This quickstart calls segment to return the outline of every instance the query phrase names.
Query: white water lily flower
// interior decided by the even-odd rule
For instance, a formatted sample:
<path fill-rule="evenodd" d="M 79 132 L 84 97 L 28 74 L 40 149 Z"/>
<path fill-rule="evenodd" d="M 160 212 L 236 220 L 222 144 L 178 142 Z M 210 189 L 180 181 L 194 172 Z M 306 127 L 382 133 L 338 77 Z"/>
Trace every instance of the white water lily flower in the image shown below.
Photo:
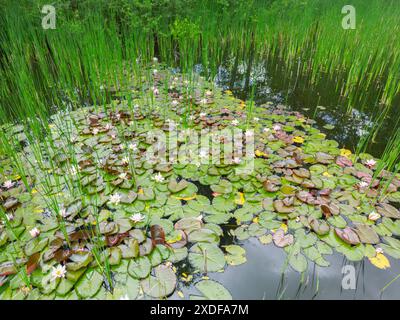
<path fill-rule="evenodd" d="M 134 223 L 138 223 L 144 220 L 145 216 L 140 213 L 136 213 L 134 214 L 130 217 L 130 221 L 131 219 Z"/>
<path fill-rule="evenodd" d="M 14 182 L 10 180 L 8 180 L 4 182 L 4 188 L 9 189 L 13 187 L 14 186 Z"/>
<path fill-rule="evenodd" d="M 240 164 L 241 160 L 239 157 L 234 157 L 233 162 L 236 164 Z"/>
<path fill-rule="evenodd" d="M 54 281 L 58 278 L 65 278 L 66 272 L 66 266 L 64 265 L 58 265 L 57 267 L 53 267 L 51 272 L 51 276 L 52 276 L 51 280 Z"/>
<path fill-rule="evenodd" d="M 35 227 L 29 231 L 30 234 L 32 238 L 35 238 L 39 236 L 40 234 L 40 230 L 36 227 Z"/>
<path fill-rule="evenodd" d="M 128 148 L 132 151 L 136 151 L 137 149 L 137 144 L 136 143 L 133 143 L 129 144 Z"/>
<path fill-rule="evenodd" d="M 206 158 L 208 156 L 208 152 L 205 150 L 200 150 L 199 155 L 200 158 Z"/>
<path fill-rule="evenodd" d="M 76 176 L 78 172 L 78 171 L 75 167 L 71 167 L 69 170 L 69 174 L 73 176 Z"/>
<path fill-rule="evenodd" d="M 384 252 L 382 248 L 378 247 L 377 247 L 375 251 L 377 255 L 378 254 L 383 254 Z"/>
<path fill-rule="evenodd" d="M 366 188 L 370 185 L 366 182 L 364 181 L 360 181 L 362 182 L 359 182 L 358 186 L 360 187 L 358 188 Z"/>
<path fill-rule="evenodd" d="M 235 120 L 232 120 L 231 124 L 234 126 L 236 126 L 240 123 L 239 122 L 237 119 L 233 119 Z"/>
<path fill-rule="evenodd" d="M 118 205 L 119 204 L 121 200 L 121 196 L 117 193 L 116 194 L 112 194 L 110 197 L 110 203 L 116 205 Z"/>
<path fill-rule="evenodd" d="M 370 168 L 374 167 L 375 166 L 377 162 L 373 159 L 370 159 L 365 161 L 365 165 L 369 167 Z"/>
<path fill-rule="evenodd" d="M 254 134 L 253 130 L 246 130 L 245 134 L 247 138 L 248 137 L 252 137 Z"/>
<path fill-rule="evenodd" d="M 173 100 L 171 103 L 172 106 L 176 106 L 180 103 L 176 100 Z"/>
<path fill-rule="evenodd" d="M 376 221 L 377 220 L 381 217 L 380 214 L 379 214 L 374 211 L 372 212 L 368 215 L 368 219 L 372 221 Z"/>
<path fill-rule="evenodd" d="M 121 179 L 125 180 L 126 178 L 127 180 L 127 173 L 125 172 L 121 173 L 120 173 L 118 177 Z"/>
<path fill-rule="evenodd" d="M 154 176 L 154 180 L 157 182 L 163 182 L 165 180 L 161 173 L 160 172 Z"/>
<path fill-rule="evenodd" d="M 126 157 L 122 158 L 122 160 L 121 160 L 123 164 L 126 164 L 124 165 L 129 164 L 129 159 L 126 155 Z"/>
<path fill-rule="evenodd" d="M 62 207 L 59 212 L 59 213 L 63 218 L 67 217 L 67 210 L 63 207 Z"/>
<path fill-rule="evenodd" d="M 277 124 L 273 126 L 273 128 L 276 132 L 277 131 L 281 130 L 281 126 Z"/>

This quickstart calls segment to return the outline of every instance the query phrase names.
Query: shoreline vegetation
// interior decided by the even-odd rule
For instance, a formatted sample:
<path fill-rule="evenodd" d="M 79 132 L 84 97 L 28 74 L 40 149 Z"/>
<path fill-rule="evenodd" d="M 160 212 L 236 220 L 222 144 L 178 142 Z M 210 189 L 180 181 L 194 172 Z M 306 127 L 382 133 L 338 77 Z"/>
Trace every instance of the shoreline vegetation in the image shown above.
<path fill-rule="evenodd" d="M 133 299 L 164 298 L 174 294 L 191 299 L 231 299 L 232 295 L 223 285 L 211 279 L 213 272 L 223 272 L 226 267 L 246 263 L 246 252 L 239 244 L 254 236 L 264 245 L 274 245 L 284 250 L 287 255 L 283 272 L 288 267 L 300 273 L 306 272 L 310 263 L 322 268 L 330 266 L 326 257 L 338 251 L 350 261 L 369 260 L 376 268 L 385 269 L 390 267 L 388 256 L 399 259 L 400 212 L 395 206 L 400 200 L 400 175 L 386 170 L 386 163 L 365 153 L 353 154 L 312 126 L 313 121 L 280 105 L 256 106 L 252 100 L 246 102 L 233 97 L 230 91 L 222 91 L 200 77 L 188 81 L 185 75 L 164 70 L 155 59 L 146 73 L 132 82 L 132 100 L 116 99 L 110 104 L 54 113 L 45 140 L 36 139 L 24 126 L 13 126 L 2 134 L 1 162 L 0 287 L 1 299 Z M 219 245 L 228 225 L 233 242 Z M 41 123 L 30 120 L 32 130 L 40 131 Z M 199 294 L 182 292 L 192 284 Z M 178 139 L 173 143 L 158 144 L 159 140 L 171 141 L 176 134 Z M 167 162 L 157 156 L 160 152 L 168 155 Z M 238 147 L 244 146 L 245 152 L 238 153 Z"/>

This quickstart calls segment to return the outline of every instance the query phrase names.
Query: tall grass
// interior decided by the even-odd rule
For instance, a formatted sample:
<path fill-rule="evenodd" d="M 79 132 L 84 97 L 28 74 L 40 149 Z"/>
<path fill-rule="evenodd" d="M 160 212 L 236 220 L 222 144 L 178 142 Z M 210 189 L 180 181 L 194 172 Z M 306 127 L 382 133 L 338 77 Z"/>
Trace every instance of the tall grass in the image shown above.
<path fill-rule="evenodd" d="M 341 9 L 348 1 L 310 0 L 298 1 L 250 0 L 201 1 L 181 0 L 168 1 L 164 0 L 145 1 L 111 0 L 60 1 L 55 3 L 57 18 L 56 30 L 43 30 L 41 26 L 41 6 L 47 2 L 43 0 L 30 1 L 0 1 L 0 22 L 3 27 L 0 31 L 0 123 L 16 119 L 39 118 L 45 121 L 50 113 L 62 108 L 73 109 L 88 104 L 104 108 L 109 98 L 108 88 L 120 89 L 129 82 L 127 74 L 132 74 L 138 78 L 152 76 L 142 67 L 156 55 L 166 65 L 179 68 L 184 72 L 191 73 L 195 65 L 201 63 L 206 76 L 212 80 L 218 72 L 218 67 L 228 59 L 234 61 L 231 72 L 234 80 L 239 62 L 244 61 L 247 65 L 245 86 L 249 87 L 250 70 L 257 61 L 268 60 L 271 67 L 278 61 L 284 65 L 283 73 L 290 75 L 290 85 L 317 86 L 329 79 L 336 83 L 336 93 L 346 98 L 348 111 L 352 108 L 364 109 L 375 115 L 388 115 L 400 90 L 399 72 L 400 68 L 400 7 L 396 0 L 353 0 L 351 4 L 356 8 L 357 25 L 355 30 L 343 30 Z M 376 104 L 372 106 L 361 102 L 372 91 L 376 93 Z"/>

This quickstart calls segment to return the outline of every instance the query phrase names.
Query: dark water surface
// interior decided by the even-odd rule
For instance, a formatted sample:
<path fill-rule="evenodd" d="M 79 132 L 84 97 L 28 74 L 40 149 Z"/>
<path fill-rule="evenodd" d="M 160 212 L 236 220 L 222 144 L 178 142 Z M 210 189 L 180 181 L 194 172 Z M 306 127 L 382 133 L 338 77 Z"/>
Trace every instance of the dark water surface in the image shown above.
<path fill-rule="evenodd" d="M 251 72 L 248 72 L 246 62 L 238 65 L 236 72 L 232 60 L 227 60 L 219 67 L 215 82 L 220 87 L 231 90 L 235 96 L 243 100 L 250 99 L 252 86 L 254 89 L 254 99 L 258 106 L 269 101 L 275 104 L 281 103 L 286 105 L 292 110 L 297 111 L 316 121 L 317 127 L 326 134 L 328 139 L 336 140 L 340 146 L 355 151 L 359 138 L 369 132 L 378 115 L 382 113 L 384 108 L 379 99 L 381 89 L 377 88 L 368 92 L 362 91 L 351 97 L 344 98 L 338 86 L 338 79 L 333 79 L 325 74 L 320 75 L 320 80 L 317 85 L 310 86 L 307 81 L 307 76 L 296 76 L 295 70 L 288 70 L 284 67 L 284 63 L 274 60 L 266 60 L 252 64 Z M 367 149 L 369 153 L 376 157 L 381 156 L 393 131 L 399 124 L 400 94 L 394 100 L 390 111 L 385 119 L 379 132 Z M 335 126 L 331 131 L 322 127 L 327 124 Z M 198 70 L 202 70 L 201 65 Z"/>
<path fill-rule="evenodd" d="M 320 267 L 309 261 L 308 271 L 302 275 L 294 271 L 290 266 L 286 266 L 286 252 L 272 243 L 264 246 L 255 237 L 239 243 L 246 251 L 247 262 L 239 266 L 228 266 L 223 273 L 209 273 L 209 277 L 220 282 L 230 291 L 234 299 L 347 299 L 400 299 L 400 278 L 384 289 L 384 287 L 400 274 L 400 261 L 388 257 L 392 267 L 383 271 L 372 265 L 367 258 L 359 262 L 349 262 L 342 254 L 336 253 L 324 257 L 332 264 L 327 268 Z M 294 81 L 287 76 L 278 68 L 268 70 L 264 64 L 255 65 L 250 74 L 249 84 L 255 86 L 254 99 L 258 105 L 270 101 L 276 104 L 281 103 L 314 119 L 318 128 L 326 134 L 328 138 L 338 141 L 340 146 L 354 150 L 359 139 L 372 124 L 373 118 L 372 114 L 355 107 L 347 114 L 347 102 L 335 90 L 335 84 L 328 80 L 316 88 L 293 86 Z M 246 70 L 245 66 L 237 71 L 232 80 L 231 63 L 227 61 L 220 69 L 214 83 L 223 88 L 231 90 L 237 98 L 250 99 L 250 87 L 246 87 Z M 382 154 L 390 132 L 397 122 L 398 116 L 394 114 L 385 123 L 381 132 L 388 133 L 377 137 L 367 151 L 378 157 Z M 342 289 L 343 276 L 342 270 L 347 264 L 354 267 L 356 279 L 356 289 Z M 377 91 L 364 94 L 364 100 L 360 100 L 360 104 L 380 108 L 376 97 Z M 180 289 L 187 299 L 190 294 L 199 294 L 193 286 L 187 286 L 180 282 Z M 227 232 L 221 240 L 221 245 L 234 244 L 232 237 Z M 190 268 L 186 262 L 177 271 L 190 273 Z M 332 130 L 327 130 L 322 127 L 328 123 L 336 127 Z M 176 292 L 171 298 L 180 299 Z"/>
<path fill-rule="evenodd" d="M 277 247 L 272 243 L 263 246 L 256 238 L 251 238 L 245 241 L 238 242 L 246 251 L 247 262 L 238 266 L 227 266 L 224 272 L 206 274 L 209 278 L 219 282 L 230 291 L 234 299 L 253 300 L 302 299 L 343 299 L 347 300 L 360 299 L 400 299 L 400 278 L 384 289 L 394 278 L 400 274 L 400 262 L 389 257 L 391 268 L 384 270 L 379 269 L 372 265 L 367 258 L 358 262 L 348 261 L 343 255 L 336 253 L 324 257 L 331 263 L 330 267 L 320 267 L 308 260 L 308 271 L 301 275 L 289 266 L 285 267 L 287 255 L 283 249 Z M 346 266 L 354 266 L 355 288 L 345 289 L 342 286 L 343 277 L 349 273 L 342 269 Z M 187 299 L 190 294 L 199 294 L 193 285 L 187 285 L 181 282 L 178 289 L 182 291 Z M 178 268 L 178 278 L 182 272 L 190 274 L 192 270 L 186 260 Z M 221 241 L 223 245 L 232 244 L 232 238 L 223 237 Z M 202 275 L 195 275 L 193 283 L 201 279 Z M 170 299 L 180 299 L 176 291 Z"/>

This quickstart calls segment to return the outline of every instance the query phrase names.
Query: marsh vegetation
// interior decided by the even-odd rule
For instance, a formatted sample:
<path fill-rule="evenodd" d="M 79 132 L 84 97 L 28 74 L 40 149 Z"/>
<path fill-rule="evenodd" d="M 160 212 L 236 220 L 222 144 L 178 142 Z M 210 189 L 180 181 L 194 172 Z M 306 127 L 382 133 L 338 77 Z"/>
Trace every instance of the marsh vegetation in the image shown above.
<path fill-rule="evenodd" d="M 227 283 L 215 281 L 219 274 L 247 263 L 245 246 L 257 240 L 257 254 L 264 257 L 272 246 L 279 248 L 285 257 L 280 270 L 283 276 L 288 270 L 300 274 L 302 286 L 311 268 L 329 270 L 331 255 L 339 255 L 348 263 L 371 265 L 379 270 L 387 270 L 400 256 L 400 176 L 399 172 L 400 134 L 397 111 L 400 87 L 399 8 L 395 1 L 352 1 L 357 13 L 357 27 L 353 30 L 343 30 L 341 9 L 346 3 L 319 0 L 297 1 L 86 1 L 57 2 L 57 24 L 55 29 L 44 30 L 40 24 L 42 1 L 1 1 L 0 60 L 0 295 L 1 299 L 140 299 L 155 298 L 228 299 L 236 296 Z M 394 286 L 397 278 L 395 274 L 392 281 L 381 283 L 381 290 Z M 285 298 L 285 291 L 280 289 L 274 298 Z"/>

